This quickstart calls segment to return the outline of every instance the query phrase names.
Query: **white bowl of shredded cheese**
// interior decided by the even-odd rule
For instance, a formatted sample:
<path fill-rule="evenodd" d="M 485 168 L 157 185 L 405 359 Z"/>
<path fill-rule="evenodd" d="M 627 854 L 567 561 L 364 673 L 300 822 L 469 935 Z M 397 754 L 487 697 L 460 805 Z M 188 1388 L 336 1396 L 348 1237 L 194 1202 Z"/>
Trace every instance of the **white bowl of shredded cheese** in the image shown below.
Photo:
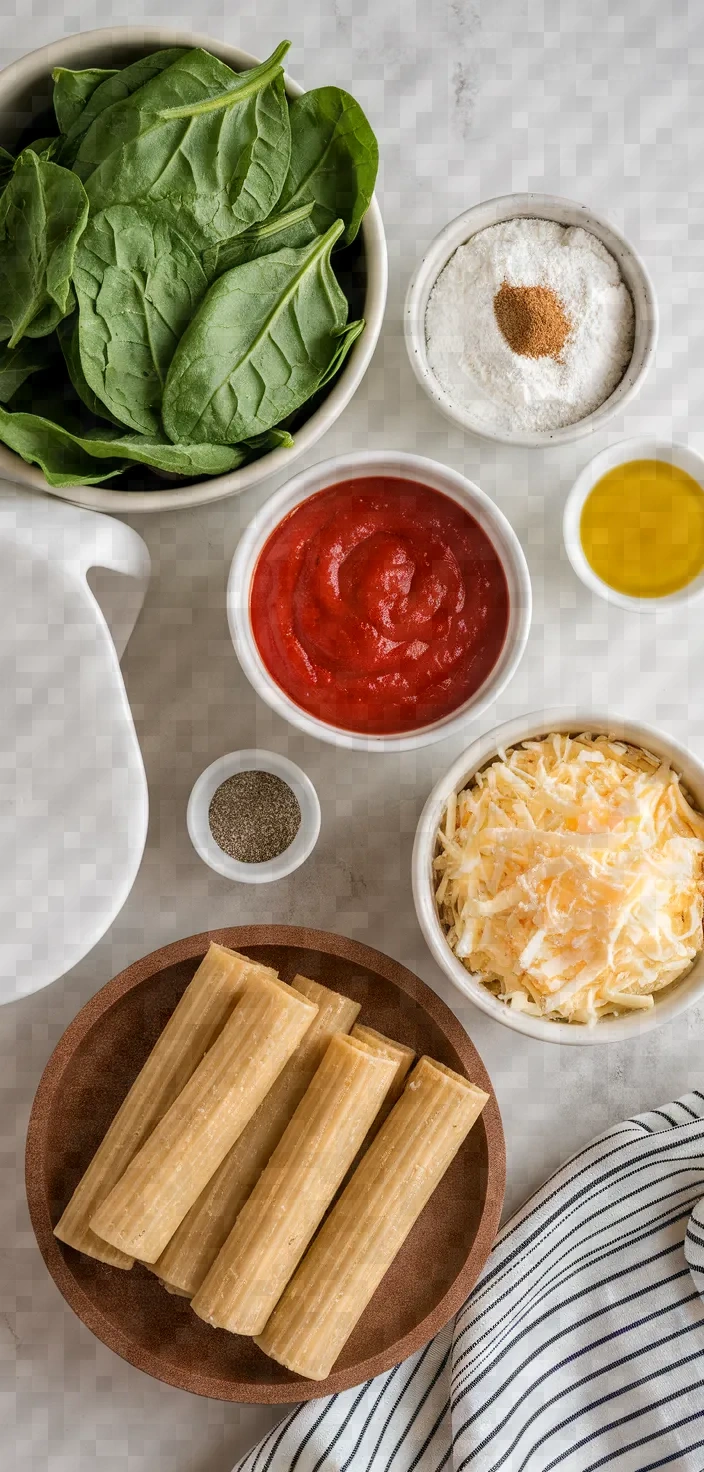
<path fill-rule="evenodd" d="M 658 326 L 657 304 L 651 279 L 639 253 L 609 222 L 584 205 L 555 196 L 531 193 L 502 196 L 477 204 L 449 223 L 431 242 L 409 286 L 404 311 L 406 345 L 414 373 L 433 401 L 450 420 L 475 434 L 507 444 L 537 447 L 574 441 L 599 429 L 637 395 L 654 356 Z M 514 330 L 532 332 L 532 339 L 519 345 L 502 327 L 501 301 L 508 295 Z"/>
<path fill-rule="evenodd" d="M 495 1019 L 538 1040 L 579 1044 L 623 1040 L 656 1028 L 704 997 L 704 764 L 661 731 L 599 712 L 563 710 L 532 714 L 506 724 L 474 743 L 435 786 L 420 817 L 413 855 L 413 891 L 419 923 L 433 955 L 454 986 Z"/>

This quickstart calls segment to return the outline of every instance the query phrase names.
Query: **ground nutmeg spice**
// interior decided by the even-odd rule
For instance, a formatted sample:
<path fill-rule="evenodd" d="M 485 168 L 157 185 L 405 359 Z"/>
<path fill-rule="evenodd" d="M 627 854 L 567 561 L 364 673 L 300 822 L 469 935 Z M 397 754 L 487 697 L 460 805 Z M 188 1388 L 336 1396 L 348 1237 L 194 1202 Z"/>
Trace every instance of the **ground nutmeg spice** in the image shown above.
<path fill-rule="evenodd" d="M 211 800 L 208 815 L 210 831 L 218 846 L 233 859 L 245 863 L 261 863 L 270 861 L 286 850 L 294 840 L 301 824 L 300 805 L 292 789 L 275 774 L 260 770 L 248 770 L 235 773 L 218 787 Z"/>
<path fill-rule="evenodd" d="M 570 331 L 570 322 L 558 297 L 551 288 L 543 286 L 512 286 L 504 281 L 494 298 L 494 313 L 501 332 L 511 348 L 518 355 L 536 359 L 548 356 L 558 360 Z"/>

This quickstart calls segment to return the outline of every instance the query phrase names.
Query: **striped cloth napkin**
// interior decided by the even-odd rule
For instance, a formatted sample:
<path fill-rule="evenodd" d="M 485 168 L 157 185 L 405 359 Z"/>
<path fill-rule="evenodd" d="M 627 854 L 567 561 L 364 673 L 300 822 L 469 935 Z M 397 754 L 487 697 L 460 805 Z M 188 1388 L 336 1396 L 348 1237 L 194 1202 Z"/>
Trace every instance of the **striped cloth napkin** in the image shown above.
<path fill-rule="evenodd" d="M 412 1359 L 356 1389 L 307 1404 L 286 1417 L 233 1472 L 502 1472 L 649 1472 L 668 1467 L 679 1472 L 704 1470 L 704 1260 L 704 1094 L 697 1092 L 610 1129 L 561 1168 L 501 1231 L 486 1268 L 457 1320 Z"/>

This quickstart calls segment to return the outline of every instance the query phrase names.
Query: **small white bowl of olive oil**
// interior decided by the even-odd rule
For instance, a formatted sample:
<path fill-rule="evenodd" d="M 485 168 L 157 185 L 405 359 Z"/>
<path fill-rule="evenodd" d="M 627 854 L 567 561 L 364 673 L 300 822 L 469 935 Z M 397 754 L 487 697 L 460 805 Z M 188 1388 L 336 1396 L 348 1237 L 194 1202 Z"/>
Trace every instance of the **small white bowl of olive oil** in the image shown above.
<path fill-rule="evenodd" d="M 622 608 L 642 613 L 680 605 L 704 596 L 704 457 L 685 445 L 641 437 L 616 443 L 593 458 L 575 481 L 564 508 L 563 531 L 565 547 L 574 571 L 590 590 Z"/>

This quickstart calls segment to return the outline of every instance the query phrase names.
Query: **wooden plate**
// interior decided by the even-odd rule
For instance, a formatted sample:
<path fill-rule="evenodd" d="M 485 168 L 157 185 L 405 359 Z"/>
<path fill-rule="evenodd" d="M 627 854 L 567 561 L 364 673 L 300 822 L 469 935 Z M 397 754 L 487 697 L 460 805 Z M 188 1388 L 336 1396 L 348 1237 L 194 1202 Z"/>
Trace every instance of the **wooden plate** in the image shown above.
<path fill-rule="evenodd" d="M 63 1035 L 45 1069 L 33 1105 L 27 1138 L 26 1179 L 30 1215 L 41 1253 L 63 1297 L 98 1338 L 127 1361 L 156 1378 L 193 1393 L 229 1401 L 265 1403 L 302 1401 L 349 1388 L 385 1371 L 418 1350 L 457 1313 L 487 1259 L 499 1221 L 505 1182 L 505 1153 L 500 1114 L 482 1061 L 453 1013 L 428 987 L 401 965 L 362 944 L 329 933 L 284 926 L 251 926 L 201 933 L 152 953 L 113 979 L 89 1001 Z M 465 1074 L 492 1095 L 481 1117 L 419 1219 L 360 1320 L 329 1378 L 322 1382 L 302 1379 L 273 1362 L 247 1338 L 211 1328 L 194 1315 L 187 1301 L 166 1293 L 152 1274 L 138 1263 L 129 1273 L 103 1265 L 57 1241 L 52 1230 L 127 1091 L 212 940 L 231 946 L 274 968 L 288 982 L 299 971 L 362 1002 L 361 1020 Z"/>

